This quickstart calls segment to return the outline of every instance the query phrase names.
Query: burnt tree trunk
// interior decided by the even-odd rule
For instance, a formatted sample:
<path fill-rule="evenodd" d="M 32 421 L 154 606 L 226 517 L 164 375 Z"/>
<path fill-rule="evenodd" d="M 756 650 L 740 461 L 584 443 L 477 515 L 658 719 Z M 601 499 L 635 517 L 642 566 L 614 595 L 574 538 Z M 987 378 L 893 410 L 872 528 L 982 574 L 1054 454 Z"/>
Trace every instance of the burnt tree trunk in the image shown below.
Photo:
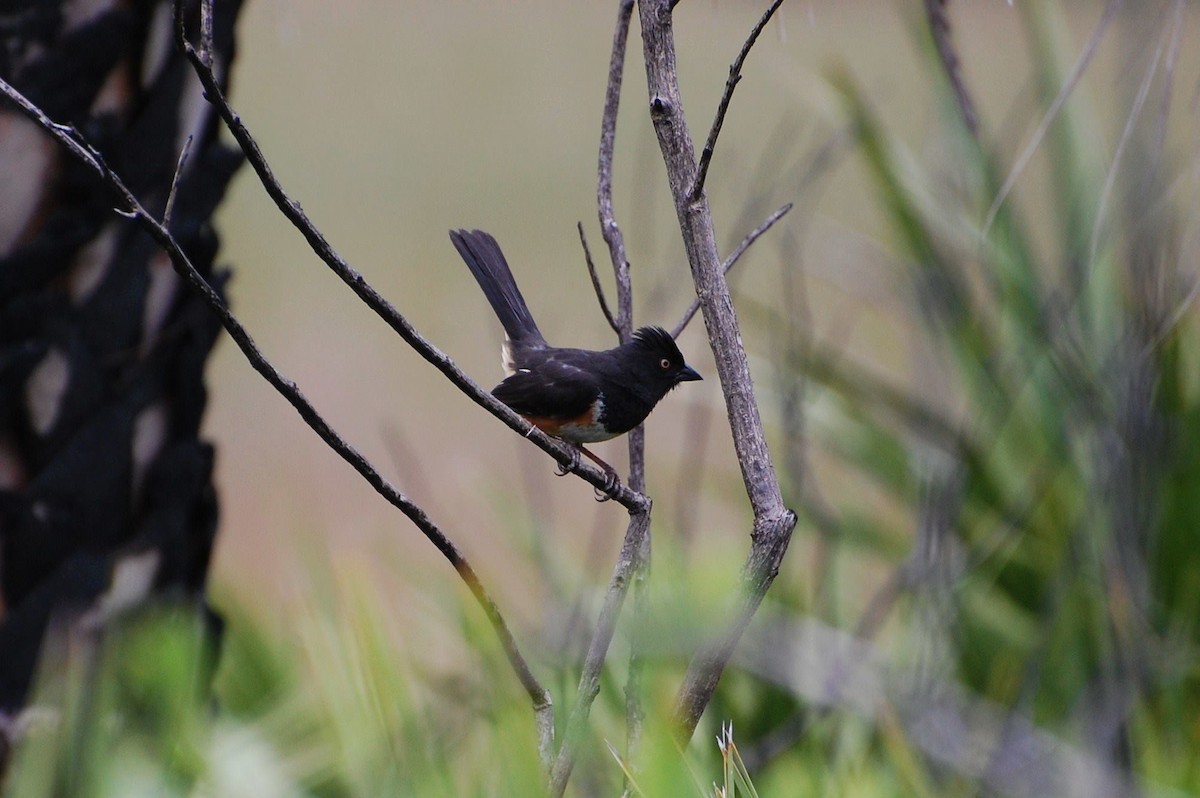
<path fill-rule="evenodd" d="M 212 482 L 213 448 L 198 437 L 206 396 L 202 370 L 220 327 L 201 301 L 189 294 L 151 238 L 113 211 L 113 200 L 100 183 L 13 109 L 0 105 L 0 721 L 11 720 L 25 704 L 45 633 L 52 623 L 100 623 L 152 596 L 201 605 L 217 522 L 217 502 Z M 173 46 L 172 3 L 111 0 L 20 0 L 0 4 L 0 74 L 59 123 L 72 124 L 91 142 L 148 208 L 163 210 L 186 139 L 195 136 L 181 174 L 169 226 L 202 273 L 219 289 L 228 274 L 213 269 L 218 243 L 210 219 L 242 158 L 218 142 L 216 121 L 185 61 Z M 241 0 L 217 0 L 214 63 L 225 76 L 233 53 L 233 25 Z M 6 747 L 0 722 L 0 767 Z"/>

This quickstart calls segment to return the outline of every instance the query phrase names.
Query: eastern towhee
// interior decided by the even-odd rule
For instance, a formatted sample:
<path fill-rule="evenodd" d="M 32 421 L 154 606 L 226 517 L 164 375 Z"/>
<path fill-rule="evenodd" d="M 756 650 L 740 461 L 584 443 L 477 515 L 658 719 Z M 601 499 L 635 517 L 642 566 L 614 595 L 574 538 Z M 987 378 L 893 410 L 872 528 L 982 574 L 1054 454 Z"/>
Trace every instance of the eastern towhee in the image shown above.
<path fill-rule="evenodd" d="M 639 328 L 629 342 L 605 351 L 550 347 L 536 324 L 495 239 L 485 231 L 450 230 L 450 238 L 475 277 L 506 332 L 501 358 L 507 376 L 491 393 L 543 432 L 574 445 L 578 450 L 602 467 L 610 481 L 606 491 L 611 494 L 619 484 L 616 470 L 582 445 L 616 438 L 641 424 L 658 402 L 680 382 L 700 380 L 701 376 L 686 363 L 672 336 L 660 326 Z"/>

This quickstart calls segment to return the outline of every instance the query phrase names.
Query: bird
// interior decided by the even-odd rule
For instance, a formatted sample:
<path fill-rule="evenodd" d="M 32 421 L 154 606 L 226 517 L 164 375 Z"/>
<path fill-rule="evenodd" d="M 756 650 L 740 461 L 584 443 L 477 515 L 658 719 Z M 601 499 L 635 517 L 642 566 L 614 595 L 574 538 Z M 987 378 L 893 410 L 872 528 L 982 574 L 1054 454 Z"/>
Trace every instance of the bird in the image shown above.
<path fill-rule="evenodd" d="M 604 501 L 616 494 L 621 482 L 615 469 L 583 445 L 609 440 L 637 428 L 671 389 L 684 382 L 702 380 L 702 376 L 686 362 L 672 335 L 660 326 L 647 326 L 634 331 L 630 340 L 606 351 L 550 346 L 538 327 L 495 238 L 482 230 L 450 230 L 450 238 L 482 290 L 505 331 L 501 357 L 506 376 L 492 391 L 493 395 L 539 430 L 567 443 L 601 467 L 608 479 L 603 491 L 597 490 L 597 501 Z M 578 463 L 578 453 L 571 464 L 560 466 L 559 475 L 569 472 Z"/>

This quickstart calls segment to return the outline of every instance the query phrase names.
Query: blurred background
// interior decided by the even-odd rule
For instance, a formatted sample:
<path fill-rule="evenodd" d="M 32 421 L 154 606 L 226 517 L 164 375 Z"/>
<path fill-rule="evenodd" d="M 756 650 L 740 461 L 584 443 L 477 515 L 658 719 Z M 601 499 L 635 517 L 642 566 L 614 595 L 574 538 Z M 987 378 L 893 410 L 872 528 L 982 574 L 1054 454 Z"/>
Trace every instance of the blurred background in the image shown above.
<path fill-rule="evenodd" d="M 741 260 L 731 281 L 778 470 L 800 521 L 780 576 L 693 744 L 694 769 L 648 775 L 645 794 L 681 795 L 716 778 L 712 734 L 729 718 L 763 795 L 1108 794 L 1062 773 L 1088 772 L 1120 795 L 1131 771 L 1144 794 L 1198 794 L 1200 581 L 1196 580 L 1200 414 L 1193 295 L 1197 280 L 1197 9 L 1184 2 L 950 3 L 949 13 L 962 76 L 979 116 L 979 140 L 966 133 L 919 2 L 787 2 L 747 60 L 707 181 L 723 254 L 785 202 L 795 208 Z M 601 348 L 614 341 L 592 295 L 575 227 L 580 220 L 602 264 L 595 200 L 597 140 L 617 3 L 254 0 L 243 10 L 232 98 L 281 180 L 339 252 L 427 336 L 484 386 L 500 380 L 500 328 L 447 237 L 448 228 L 484 228 L 498 239 L 542 329 L 553 344 Z M 210 366 L 207 435 L 217 444 L 222 521 L 210 592 L 232 626 L 224 701 L 236 711 L 268 717 L 263 738 L 301 740 L 279 772 L 324 794 L 522 794 L 520 766 L 538 772 L 527 707 L 479 610 L 440 554 L 313 435 L 223 339 Z M 218 218 L 234 308 L 267 353 L 334 425 L 459 543 L 506 614 L 524 651 L 564 712 L 627 519 L 619 506 L 591 502 L 591 490 L 463 397 L 352 297 L 281 217 L 245 168 Z M 662 717 L 694 648 L 719 627 L 747 551 L 750 517 L 700 319 L 679 338 L 687 360 L 707 378 L 671 393 L 647 423 L 648 491 L 654 498 L 654 561 L 639 627 L 652 630 L 646 708 Z M 615 199 L 634 274 L 636 323 L 672 326 L 694 296 L 652 128 L 635 20 L 617 136 Z M 765 3 L 685 0 L 675 12 L 681 84 L 693 138 L 704 139 L 731 63 Z M 580 794 L 617 794 L 622 774 L 601 740 L 622 741 L 628 640 L 623 627 L 595 712 L 596 738 L 574 784 Z M 830 685 L 853 633 L 874 646 L 856 657 L 902 683 L 865 710 Z M 319 695 L 300 710 L 244 674 L 274 669 Z M 1026 719 L 1085 757 L 1077 772 L 1052 759 Z M 617 440 L 596 450 L 623 470 L 626 444 Z M 322 712 L 341 720 L 314 732 L 306 724 Z M 269 637 L 263 654 L 239 628 Z M 1030 759 L 1009 758 L 1006 734 Z"/>
<path fill-rule="evenodd" d="M 303 3 L 257 0 L 243 10 L 232 96 L 286 187 L 344 256 L 425 334 L 485 386 L 499 381 L 500 327 L 446 237 L 451 227 L 482 227 L 497 236 L 541 325 L 554 344 L 603 347 L 613 342 L 590 288 L 574 225 L 581 220 L 596 253 L 603 253 L 595 211 L 596 155 L 615 8 L 612 4 Z M 881 369 L 900 386 L 923 385 L 914 363 L 921 349 L 885 215 L 853 144 L 829 73 L 846 69 L 917 167 L 946 145 L 933 106 L 934 78 L 917 45 L 924 22 L 919 3 L 787 3 L 751 55 L 720 141 L 709 187 L 724 253 L 770 213 L 788 201 L 797 208 L 745 257 L 734 279 L 767 418 L 778 429 L 779 342 L 763 313 L 788 313 L 800 301 L 813 334 Z M 465 546 L 506 607 L 541 607 L 526 548 L 536 545 L 578 584 L 604 584 L 624 523 L 618 507 L 592 507 L 584 482 L 552 478 L 553 464 L 466 400 L 345 291 L 286 224 L 247 169 L 241 172 L 219 219 L 235 308 L 273 359 L 344 433 Z M 249 594 L 266 607 L 285 599 L 299 559 L 315 551 L 411 600 L 412 581 L 453 581 L 439 554 L 319 441 L 223 340 L 210 370 L 209 435 L 218 443 L 223 522 L 214 579 L 217 589 Z M 682 502 L 691 507 L 694 552 L 707 559 L 741 561 L 749 518 L 700 319 L 680 339 L 685 354 L 709 379 L 673 392 L 648 424 L 649 480 L 660 537 L 672 537 Z M 673 325 L 694 295 L 646 108 L 645 80 L 637 38 L 632 40 L 617 141 L 615 198 L 634 270 L 637 324 Z M 1005 124 L 1027 134 L 1039 116 L 1021 13 L 998 1 L 956 10 L 954 36 L 988 130 Z M 677 33 L 684 98 L 695 138 L 706 134 L 731 61 L 763 9 L 755 3 L 700 1 L 678 14 Z M 1111 40 L 1087 76 L 1106 115 L 1097 143 L 1121 121 L 1113 82 L 1126 56 Z M 1101 7 L 1072 3 L 1059 15 L 1065 60 L 1081 46 Z M 861 496 L 870 486 L 855 483 L 815 449 L 815 480 Z M 800 528 L 788 565 L 801 583 L 811 531 Z M 603 456 L 624 463 L 624 442 L 599 446 Z M 780 271 L 787 269 L 794 297 L 782 294 Z M 683 472 L 691 482 L 686 501 L 676 493 Z M 1026 181 L 1036 184 L 1046 162 L 1038 159 Z"/>
<path fill-rule="evenodd" d="M 500 328 L 446 236 L 451 227 L 482 227 L 497 236 L 543 329 L 554 344 L 602 348 L 615 343 L 591 291 L 575 226 L 582 221 L 598 257 L 604 250 L 595 219 L 596 156 L 615 5 L 340 4 L 249 3 L 243 17 L 233 97 L 287 186 L 338 249 L 423 332 L 486 387 L 499 381 Z M 546 566 L 570 593 L 606 584 L 624 528 L 624 513 L 615 506 L 595 507 L 586 483 L 553 477 L 554 464 L 474 407 L 345 292 L 276 213 L 248 169 L 238 177 L 219 222 L 228 261 L 238 267 L 230 295 L 264 347 L 341 430 L 463 545 L 503 605 L 536 629 L 547 601 Z M 460 590 L 441 556 L 305 429 L 227 344 L 221 344 L 212 367 L 208 430 L 219 446 L 219 484 L 225 509 L 213 585 L 273 609 L 304 587 L 303 557 L 325 557 L 396 602 L 397 624 L 438 590 Z M 799 232 L 823 207 L 819 247 L 835 250 L 847 240 L 859 251 L 822 265 L 821 299 L 873 309 L 888 292 L 870 288 L 873 253 L 860 225 L 877 212 L 836 185 L 836 197 L 802 196 L 802 166 L 840 125 L 820 68 L 853 57 L 829 34 L 837 29 L 865 53 L 878 46 L 861 34 L 878 8 L 837 9 L 815 5 L 785 11 L 782 27 L 768 32 L 735 101 L 713 169 L 713 199 L 727 250 L 785 201 L 805 206 L 784 223 Z M 681 504 L 687 504 L 696 551 L 716 562 L 739 562 L 746 548 L 749 517 L 729 436 L 722 429 L 723 406 L 699 318 L 680 343 L 709 380 L 672 393 L 649 424 L 650 487 L 665 536 L 680 522 Z M 618 137 L 616 201 L 634 269 L 637 324 L 673 325 L 694 296 L 646 107 L 645 79 L 637 39 L 632 41 Z M 697 136 L 706 132 L 732 58 L 762 10 L 751 4 L 702 4 L 679 22 L 685 97 Z M 778 235 L 747 256 L 739 289 L 765 303 L 778 292 Z M 854 336 L 888 345 L 884 363 L 906 355 L 886 326 L 867 320 Z M 900 9 L 889 9 L 886 29 L 896 31 L 895 56 L 913 62 Z M 755 360 L 770 361 L 769 340 L 748 321 L 746 335 Z M 881 89 L 919 98 L 925 89 L 888 78 Z M 602 455 L 625 467 L 625 443 L 601 445 Z M 692 488 L 680 496 L 680 476 L 686 472 Z M 879 295 L 864 305 L 861 290 Z M 757 375 L 771 379 L 766 361 Z"/>

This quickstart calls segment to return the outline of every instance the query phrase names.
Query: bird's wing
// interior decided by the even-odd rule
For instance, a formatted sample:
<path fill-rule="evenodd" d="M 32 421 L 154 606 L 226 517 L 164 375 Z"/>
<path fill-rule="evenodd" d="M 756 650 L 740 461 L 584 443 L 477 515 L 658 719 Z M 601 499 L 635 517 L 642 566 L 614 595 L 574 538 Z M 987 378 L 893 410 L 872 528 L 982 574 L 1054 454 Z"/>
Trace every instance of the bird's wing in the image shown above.
<path fill-rule="evenodd" d="M 546 357 L 519 369 L 493 389 L 493 395 L 518 413 L 526 416 L 551 419 L 575 419 L 591 409 L 600 392 L 598 378 L 595 373 L 575 362 L 570 351 L 546 351 Z"/>

